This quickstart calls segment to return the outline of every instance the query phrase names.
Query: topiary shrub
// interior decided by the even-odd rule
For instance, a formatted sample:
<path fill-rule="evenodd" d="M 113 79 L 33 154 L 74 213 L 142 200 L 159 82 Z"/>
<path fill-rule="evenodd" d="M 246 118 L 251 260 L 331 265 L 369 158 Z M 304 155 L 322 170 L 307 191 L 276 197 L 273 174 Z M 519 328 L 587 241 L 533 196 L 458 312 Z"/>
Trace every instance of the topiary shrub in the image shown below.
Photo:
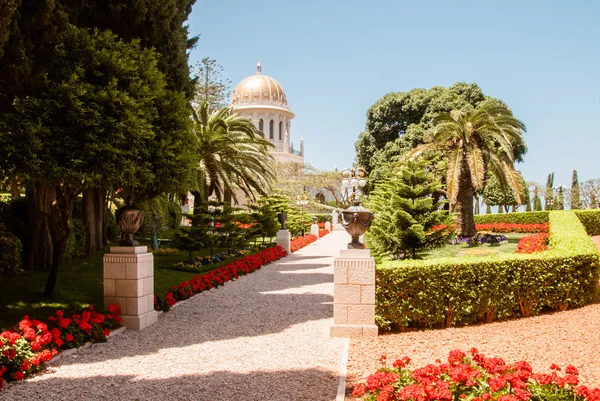
<path fill-rule="evenodd" d="M 593 209 L 591 210 L 579 210 L 575 211 L 575 213 L 585 228 L 588 235 L 593 236 L 600 235 L 600 209 Z"/>
<path fill-rule="evenodd" d="M 538 212 L 524 212 L 508 213 L 494 214 L 476 215 L 474 216 L 476 224 L 511 223 L 516 224 L 537 224 L 549 222 L 549 211 L 540 211 Z"/>
<path fill-rule="evenodd" d="M 0 275 L 3 276 L 7 275 L 12 276 L 16 275 L 20 269 L 22 260 L 22 245 L 19 239 L 11 233 L 7 231 L 0 225 Z"/>
<path fill-rule="evenodd" d="M 383 328 L 407 329 L 412 327 L 425 328 L 445 327 L 497 320 L 521 316 L 525 317 L 538 314 L 544 309 L 563 310 L 588 304 L 596 299 L 600 266 L 598 251 L 573 211 L 550 212 L 550 250 L 533 254 L 502 254 L 479 257 L 443 258 L 428 260 L 404 261 L 388 261 L 377 266 L 376 321 Z"/>
<path fill-rule="evenodd" d="M 68 221 L 71 232 L 67 240 L 62 260 L 63 264 L 64 263 L 84 258 L 86 255 L 86 230 L 83 221 L 79 219 L 72 219 Z"/>

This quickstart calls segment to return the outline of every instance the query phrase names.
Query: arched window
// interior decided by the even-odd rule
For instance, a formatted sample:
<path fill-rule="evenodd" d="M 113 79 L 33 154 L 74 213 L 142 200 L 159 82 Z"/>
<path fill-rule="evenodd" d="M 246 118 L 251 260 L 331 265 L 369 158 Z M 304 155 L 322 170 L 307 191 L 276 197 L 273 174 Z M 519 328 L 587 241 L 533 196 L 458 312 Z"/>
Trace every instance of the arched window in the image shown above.
<path fill-rule="evenodd" d="M 273 140 L 274 138 L 274 121 L 272 120 L 270 120 L 269 131 L 269 139 Z"/>
<path fill-rule="evenodd" d="M 281 120 L 279 123 L 279 141 L 282 141 L 282 137 L 283 133 L 282 134 L 283 128 L 283 123 Z"/>
<path fill-rule="evenodd" d="M 259 123 L 258 129 L 262 132 L 264 132 L 264 122 L 262 118 L 261 120 L 260 118 Z"/>

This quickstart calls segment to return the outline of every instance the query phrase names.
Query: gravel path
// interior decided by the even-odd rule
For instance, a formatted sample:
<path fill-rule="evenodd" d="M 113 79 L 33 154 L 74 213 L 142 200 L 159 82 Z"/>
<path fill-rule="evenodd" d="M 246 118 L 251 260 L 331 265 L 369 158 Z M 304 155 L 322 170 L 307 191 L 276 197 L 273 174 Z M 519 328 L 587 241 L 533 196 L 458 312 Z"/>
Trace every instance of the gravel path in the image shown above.
<path fill-rule="evenodd" d="M 46 372 L 23 382 L 9 384 L 0 394 L 0 400 L 256 400 L 335 400 L 343 339 L 329 339 L 329 329 L 333 314 L 333 259 L 347 240 L 345 231 L 335 231 L 315 243 L 279 261 L 263 267 L 259 271 L 197 296 L 159 317 L 158 323 L 142 331 L 126 331 L 102 344 L 95 344 L 51 365 Z"/>
<path fill-rule="evenodd" d="M 354 385 L 365 381 L 368 375 L 375 372 L 380 366 L 378 359 L 380 355 L 385 354 L 390 362 L 407 354 L 412 360 L 410 367 L 417 368 L 433 362 L 438 358 L 444 360 L 452 349 L 460 349 L 466 352 L 473 346 L 488 357 L 502 357 L 508 362 L 523 360 L 530 362 L 533 368 L 546 373 L 551 363 L 555 363 L 562 367 L 571 364 L 580 370 L 580 383 L 592 387 L 600 387 L 600 309 L 600 302 L 582 308 L 538 316 L 488 324 L 466 327 L 381 335 L 377 339 L 367 340 L 351 339 L 349 351 L 347 395 Z M 594 241 L 600 250 L 600 237 L 593 237 Z"/>

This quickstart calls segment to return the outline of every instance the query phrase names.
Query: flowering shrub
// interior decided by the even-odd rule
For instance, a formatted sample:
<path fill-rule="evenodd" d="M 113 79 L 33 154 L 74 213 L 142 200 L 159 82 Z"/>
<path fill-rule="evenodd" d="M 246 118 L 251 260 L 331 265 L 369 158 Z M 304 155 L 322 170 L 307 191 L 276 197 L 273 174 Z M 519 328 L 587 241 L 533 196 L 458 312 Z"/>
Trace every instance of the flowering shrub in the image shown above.
<path fill-rule="evenodd" d="M 2 388 L 6 380 L 21 380 L 33 373 L 43 369 L 46 362 L 56 355 L 58 349 L 75 348 L 87 342 L 103 342 L 112 328 L 118 327 L 121 322 L 119 304 L 110 305 L 106 314 L 98 313 L 91 305 L 80 313 L 65 317 L 63 310 L 57 310 L 55 316 L 50 316 L 47 323 L 26 316 L 14 327 L 0 334 L 0 389 Z"/>
<path fill-rule="evenodd" d="M 531 254 L 529 253 L 541 252 L 549 249 L 549 234 L 545 233 L 540 233 L 534 235 L 523 237 L 518 243 L 516 252 L 518 253 Z"/>
<path fill-rule="evenodd" d="M 294 252 L 300 249 L 317 240 L 316 236 L 312 234 L 309 234 L 302 237 L 302 236 L 297 237 L 291 240 L 290 244 L 291 250 L 291 252 Z"/>
<path fill-rule="evenodd" d="M 187 299 L 206 290 L 223 285 L 225 282 L 239 278 L 240 275 L 248 274 L 260 268 L 261 266 L 286 256 L 287 252 L 280 246 L 265 249 L 255 254 L 242 257 L 234 261 L 219 267 L 204 274 L 195 276 L 188 281 L 184 281 L 178 285 L 174 286 L 163 294 L 155 294 L 154 298 L 155 310 L 164 311 L 168 311 L 176 302 Z"/>
<path fill-rule="evenodd" d="M 410 362 L 410 358 L 406 356 L 395 361 L 390 368 L 386 366 L 386 355 L 380 357 L 383 367 L 377 372 L 368 377 L 366 384 L 360 384 L 353 389 L 353 396 L 360 397 L 366 394 L 364 399 L 373 401 L 404 400 L 427 401 L 432 400 L 449 401 L 462 399 L 474 401 L 492 400 L 503 401 L 549 400 L 600 401 L 600 389 L 590 389 L 584 386 L 579 386 L 578 369 L 569 364 L 564 371 L 564 375 L 560 374 L 561 368 L 555 364 L 550 365 L 551 373 L 538 374 L 534 373 L 530 364 L 522 360 L 510 365 L 500 358 L 487 358 L 474 348 L 470 350 L 471 358 L 459 350 L 450 351 L 447 364 L 437 360 L 435 364 L 429 364 L 424 367 L 412 370 L 405 368 Z"/>
<path fill-rule="evenodd" d="M 317 224 L 320 230 L 321 229 L 325 229 L 325 222 L 318 222 Z"/>
<path fill-rule="evenodd" d="M 177 255 L 179 254 L 179 250 L 175 248 L 165 248 L 153 249 L 150 247 L 147 249 L 154 254 L 158 256 L 161 255 Z"/>
<path fill-rule="evenodd" d="M 479 223 L 475 225 L 477 231 L 487 231 L 495 233 L 542 233 L 540 232 L 549 233 L 549 222 L 543 223 L 526 224 L 516 223 L 505 223 L 499 222 L 497 223 L 489 223 L 483 224 Z M 439 230 L 446 229 L 447 225 L 440 225 L 432 227 L 433 230 Z M 456 226 L 450 227 L 455 231 Z"/>
<path fill-rule="evenodd" d="M 319 232 L 319 238 L 320 238 L 328 234 L 329 232 L 329 230 L 325 229 L 320 229 Z"/>

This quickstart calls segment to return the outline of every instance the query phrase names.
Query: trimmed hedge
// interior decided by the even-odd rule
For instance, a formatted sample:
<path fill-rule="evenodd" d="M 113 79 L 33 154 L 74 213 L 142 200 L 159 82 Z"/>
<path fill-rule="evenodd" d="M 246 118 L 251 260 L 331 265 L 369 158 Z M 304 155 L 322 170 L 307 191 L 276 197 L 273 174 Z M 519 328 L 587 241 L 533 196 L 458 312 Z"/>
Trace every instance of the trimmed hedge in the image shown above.
<path fill-rule="evenodd" d="M 575 213 L 587 231 L 588 235 L 593 236 L 600 235 L 600 209 L 593 209 L 589 210 L 576 210 Z"/>
<path fill-rule="evenodd" d="M 540 211 L 536 212 L 519 212 L 511 213 L 489 214 L 474 215 L 475 223 L 478 224 L 508 223 L 519 224 L 537 224 L 549 222 L 549 211 Z"/>
<path fill-rule="evenodd" d="M 550 212 L 551 250 L 534 254 L 501 254 L 482 257 L 444 258 L 430 260 L 388 261 L 377 266 L 376 320 L 379 326 L 386 329 L 429 328 L 456 326 L 538 314 L 544 309 L 563 310 L 588 304 L 595 300 L 598 287 L 600 264 L 597 249 L 585 232 L 584 226 L 572 211 Z"/>

